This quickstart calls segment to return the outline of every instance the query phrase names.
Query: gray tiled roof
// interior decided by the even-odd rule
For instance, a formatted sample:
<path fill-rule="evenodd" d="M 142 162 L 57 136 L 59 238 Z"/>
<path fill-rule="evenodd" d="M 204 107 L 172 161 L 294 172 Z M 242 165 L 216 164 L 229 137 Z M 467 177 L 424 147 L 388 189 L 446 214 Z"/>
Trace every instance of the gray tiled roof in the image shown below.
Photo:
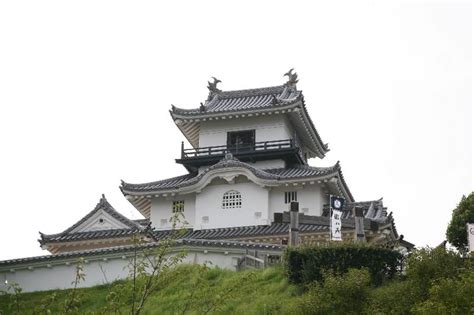
<path fill-rule="evenodd" d="M 352 202 L 346 202 L 343 207 L 343 211 L 342 218 L 345 219 L 349 218 L 353 218 L 353 208 L 356 207 L 362 208 L 363 212 L 365 218 L 370 219 L 374 221 L 381 222 L 385 222 L 389 219 L 390 215 L 387 214 L 387 208 L 384 207 L 382 199 L 377 200 L 368 201 Z M 329 208 L 327 204 L 323 210 L 323 216 L 329 216 Z"/>
<path fill-rule="evenodd" d="M 111 237 L 119 237 L 123 235 L 131 235 L 133 231 L 142 230 L 143 226 L 139 223 L 127 218 L 115 210 L 106 199 L 103 194 L 95 208 L 85 216 L 73 225 L 60 233 L 47 235 L 40 232 L 41 239 L 38 241 L 42 244 L 49 242 L 68 241 L 84 239 L 102 238 L 106 236 Z M 127 226 L 129 227 L 125 229 L 118 229 L 99 231 L 82 232 L 78 233 L 73 233 L 71 232 L 85 222 L 97 212 L 101 210 L 104 211 L 111 216 Z"/>
<path fill-rule="evenodd" d="M 42 244 L 49 243 L 67 242 L 86 240 L 101 239 L 112 238 L 131 237 L 135 233 L 141 231 L 141 229 L 133 228 L 135 229 L 116 229 L 100 230 L 84 232 L 66 233 L 62 233 L 46 235 L 43 235 L 42 239 L 38 241 Z"/>
<path fill-rule="evenodd" d="M 230 112 L 240 110 L 272 108 L 276 108 L 294 103 L 302 99 L 302 95 L 301 91 L 297 91 L 295 87 L 281 86 L 231 91 L 224 91 L 210 95 L 210 97 L 204 104 L 204 108 L 183 109 L 172 106 L 172 113 L 183 115 L 193 115 L 207 113 L 213 113 Z"/>
<path fill-rule="evenodd" d="M 123 246 L 118 246 L 98 249 L 75 251 L 60 254 L 31 257 L 8 260 L 0 261 L 0 267 L 3 267 L 17 265 L 24 263 L 51 262 L 64 259 L 96 256 L 105 254 L 124 253 L 133 252 L 136 248 L 132 245 L 127 245 Z M 238 248 L 246 249 L 246 248 L 266 250 L 282 251 L 285 246 L 270 244 L 244 242 L 215 240 L 189 239 L 181 239 L 176 241 L 175 246 L 181 246 L 202 247 L 200 246 L 211 247 Z M 155 242 L 146 244 L 140 246 L 140 249 L 144 249 L 157 247 L 160 244 Z"/>
<path fill-rule="evenodd" d="M 269 169 L 265 170 L 265 172 L 279 176 L 280 179 L 301 178 L 307 177 L 311 177 L 324 176 L 332 173 L 336 171 L 338 164 L 330 167 L 314 167 L 305 165 L 289 168 L 285 168 Z"/>
<path fill-rule="evenodd" d="M 227 239 L 247 237 L 260 236 L 283 235 L 288 233 L 289 227 L 289 223 L 273 223 L 270 225 L 248 226 L 210 229 L 195 230 L 191 229 L 186 229 L 184 234 L 179 238 L 192 239 Z M 112 229 L 97 231 L 72 233 L 63 235 L 61 234 L 49 235 L 42 241 L 47 243 L 67 242 L 87 240 L 111 238 L 130 237 L 139 230 L 125 229 Z M 300 231 L 305 232 L 315 232 L 327 230 L 328 228 L 327 224 L 300 224 Z M 179 232 L 175 230 L 153 230 L 152 235 L 155 240 L 160 240 L 166 238 L 172 233 Z"/>
<path fill-rule="evenodd" d="M 141 184 L 135 184 L 127 183 L 123 181 L 121 183 L 121 187 L 120 187 L 122 191 L 150 191 L 161 190 L 174 189 L 183 185 L 196 176 L 195 174 L 187 174 L 180 176 L 174 177 L 167 179 Z"/>
<path fill-rule="evenodd" d="M 219 228 L 214 229 L 192 230 L 190 228 L 182 238 L 193 239 L 212 239 L 216 240 L 221 239 L 234 239 L 252 237 L 261 236 L 288 235 L 289 227 L 289 223 L 273 223 L 270 225 L 248 226 L 239 227 Z M 328 225 L 305 224 L 301 224 L 299 228 L 301 232 L 316 232 L 328 230 Z M 157 241 L 168 236 L 171 231 L 166 229 L 165 231 L 153 231 L 153 235 Z"/>
<path fill-rule="evenodd" d="M 139 224 L 144 227 L 148 226 L 149 222 L 150 224 L 150 219 L 137 219 L 133 220 L 133 221 Z"/>
<path fill-rule="evenodd" d="M 132 184 L 122 181 L 121 189 L 124 194 L 139 192 L 151 192 L 163 190 L 170 190 L 188 186 L 196 183 L 207 173 L 213 170 L 217 169 L 235 167 L 242 167 L 248 169 L 256 176 L 262 179 L 285 180 L 325 176 L 340 172 L 340 167 L 339 162 L 334 165 L 335 166 L 327 167 L 298 166 L 289 168 L 265 169 L 265 170 L 253 167 L 252 165 L 233 159 L 224 159 L 219 162 L 205 169 L 204 171 L 197 175 L 190 174 L 149 183 L 139 184 Z"/>

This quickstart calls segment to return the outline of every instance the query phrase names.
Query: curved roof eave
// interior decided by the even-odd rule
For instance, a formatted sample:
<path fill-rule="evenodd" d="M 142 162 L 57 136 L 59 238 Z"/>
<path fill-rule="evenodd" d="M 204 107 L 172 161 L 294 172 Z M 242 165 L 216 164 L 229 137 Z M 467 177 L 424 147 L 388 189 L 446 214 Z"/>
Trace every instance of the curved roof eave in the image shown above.
<path fill-rule="evenodd" d="M 152 197 L 157 194 L 188 193 L 192 193 L 193 191 L 202 190 L 210 180 L 222 174 L 222 171 L 227 172 L 231 171 L 244 175 L 257 184 L 263 186 L 272 186 L 277 185 L 283 181 L 290 182 L 294 182 L 325 179 L 333 177 L 337 175 L 342 183 L 342 188 L 345 190 L 352 201 L 353 199 L 341 173 L 339 163 L 327 168 L 309 168 L 323 173 L 319 175 L 301 176 L 282 176 L 256 168 L 246 163 L 235 160 L 222 160 L 222 161 L 204 170 L 203 172 L 196 176 L 169 186 L 138 190 L 132 188 L 138 188 L 141 184 L 130 184 L 122 181 L 121 191 L 125 196 L 140 197 Z M 163 180 L 155 182 L 142 185 L 152 186 L 155 183 L 161 183 L 168 180 Z M 171 180 L 177 179 L 173 177 Z"/>
<path fill-rule="evenodd" d="M 310 148 L 314 156 L 323 159 L 329 150 L 328 145 L 323 142 L 308 113 L 304 102 L 304 98 L 300 97 L 291 102 L 286 103 L 281 106 L 276 106 L 252 109 L 248 109 L 232 110 L 208 113 L 204 112 L 199 112 L 192 115 L 183 115 L 174 113 L 175 106 L 170 112 L 170 115 L 179 129 L 192 146 L 195 148 L 199 146 L 198 134 L 200 122 L 212 119 L 222 119 L 223 116 L 240 117 L 259 115 L 265 115 L 268 113 L 283 113 L 281 114 L 296 112 L 300 113 L 297 117 L 305 127 L 305 129 L 311 139 L 311 143 Z"/>

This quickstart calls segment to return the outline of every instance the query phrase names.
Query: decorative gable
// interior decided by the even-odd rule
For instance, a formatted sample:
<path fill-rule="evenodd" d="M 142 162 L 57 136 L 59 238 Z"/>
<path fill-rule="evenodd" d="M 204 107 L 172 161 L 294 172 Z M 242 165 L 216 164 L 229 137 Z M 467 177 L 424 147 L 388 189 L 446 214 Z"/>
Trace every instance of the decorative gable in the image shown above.
<path fill-rule="evenodd" d="M 39 241 L 43 249 L 48 249 L 51 253 L 66 252 L 71 251 L 97 248 L 97 246 L 104 246 L 102 240 L 109 239 L 107 245 L 112 246 L 125 245 L 130 243 L 130 239 L 134 233 L 141 233 L 145 231 L 146 227 L 139 223 L 141 221 L 136 222 L 127 218 L 119 213 L 109 204 L 104 195 L 102 197 L 96 207 L 84 217 L 66 230 L 60 233 L 47 235 L 40 232 L 41 239 Z"/>
<path fill-rule="evenodd" d="M 101 230 L 124 229 L 130 229 L 130 227 L 119 220 L 115 217 L 111 215 L 103 209 L 98 209 L 95 213 L 77 227 L 70 231 L 70 233 L 85 232 L 96 231 Z"/>
<path fill-rule="evenodd" d="M 101 198 L 94 209 L 84 217 L 62 233 L 60 234 L 68 234 L 82 232 L 86 232 L 102 230 L 121 229 L 142 229 L 141 225 L 127 218 L 116 211 L 107 200 L 103 194 Z"/>

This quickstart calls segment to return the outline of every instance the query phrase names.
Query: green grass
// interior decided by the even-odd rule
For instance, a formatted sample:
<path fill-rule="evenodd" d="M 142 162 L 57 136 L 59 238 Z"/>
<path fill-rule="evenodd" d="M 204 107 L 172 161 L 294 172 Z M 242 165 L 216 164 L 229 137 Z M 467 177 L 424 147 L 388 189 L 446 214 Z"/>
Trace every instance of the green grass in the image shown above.
<path fill-rule="evenodd" d="M 217 269 L 203 270 L 200 266 L 182 265 L 171 272 L 165 283 L 152 293 L 147 302 L 142 314 L 182 314 L 187 304 L 188 306 L 186 314 L 202 314 L 211 307 L 211 314 L 280 314 L 287 313 L 295 296 L 299 296 L 302 292 L 298 287 L 289 284 L 281 267 L 270 268 L 263 270 L 250 270 L 239 272 Z M 74 314 L 98 314 L 111 313 L 110 309 L 106 312 L 107 298 L 110 291 L 120 292 L 119 287 L 129 286 L 130 282 L 121 281 L 113 284 L 81 289 L 77 290 L 79 298 L 78 308 Z M 20 294 L 20 314 L 32 314 L 53 294 L 56 294 L 55 301 L 48 307 L 53 314 L 59 313 L 63 310 L 64 304 L 72 290 L 58 290 Z M 14 312 L 11 307 L 12 296 L 0 296 L 0 313 L 9 314 Z M 124 304 L 119 307 L 119 314 L 129 314 L 131 301 L 129 293 L 122 294 L 120 300 Z"/>

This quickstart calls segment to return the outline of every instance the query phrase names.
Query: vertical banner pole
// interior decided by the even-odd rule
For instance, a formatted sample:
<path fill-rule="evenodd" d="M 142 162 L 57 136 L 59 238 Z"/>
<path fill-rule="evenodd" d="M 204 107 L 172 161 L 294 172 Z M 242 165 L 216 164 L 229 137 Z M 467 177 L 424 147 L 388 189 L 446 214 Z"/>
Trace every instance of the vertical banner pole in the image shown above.
<path fill-rule="evenodd" d="M 332 232 L 333 221 L 332 204 L 332 195 L 329 195 L 329 212 L 330 220 L 329 225 L 330 241 L 332 241 L 332 236 L 333 230 Z"/>

